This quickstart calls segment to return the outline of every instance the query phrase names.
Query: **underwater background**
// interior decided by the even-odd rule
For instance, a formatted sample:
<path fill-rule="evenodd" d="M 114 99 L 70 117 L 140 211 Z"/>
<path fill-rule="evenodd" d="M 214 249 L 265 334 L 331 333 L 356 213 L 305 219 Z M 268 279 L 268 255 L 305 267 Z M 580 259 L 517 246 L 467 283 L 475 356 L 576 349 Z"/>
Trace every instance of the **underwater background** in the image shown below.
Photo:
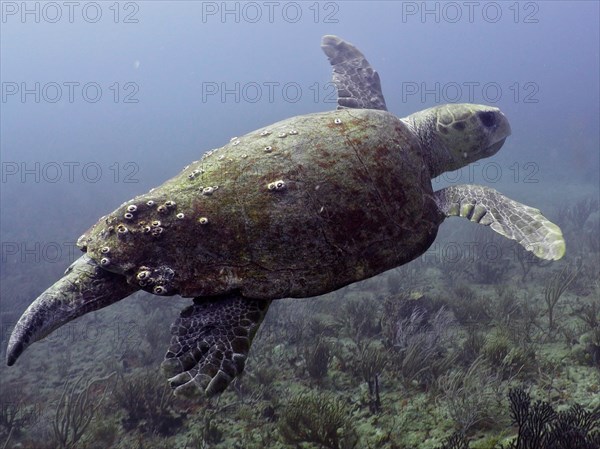
<path fill-rule="evenodd" d="M 492 186 L 511 198 L 537 208 L 563 229 L 568 249 L 563 260 L 542 263 L 486 228 L 458 219 L 447 219 L 430 251 L 409 264 L 316 299 L 281 300 L 273 303 L 252 347 L 244 374 L 217 399 L 175 399 L 158 369 L 169 342 L 169 327 L 190 299 L 156 297 L 143 292 L 71 322 L 28 349 L 12 368 L 0 363 L 0 448 L 246 448 L 380 448 L 581 449 L 600 448 L 600 189 L 599 2 L 195 2 L 2 2 L 0 27 L 1 83 L 0 356 L 3 361 L 10 332 L 24 309 L 80 255 L 74 241 L 99 218 L 126 200 L 162 183 L 206 151 L 224 145 L 231 138 L 295 115 L 336 109 L 336 96 L 329 63 L 320 48 L 321 35 L 335 34 L 357 46 L 380 75 L 388 110 L 400 117 L 445 102 L 471 102 L 498 106 L 511 122 L 512 132 L 499 154 L 433 180 L 434 190 L 456 182 Z"/>

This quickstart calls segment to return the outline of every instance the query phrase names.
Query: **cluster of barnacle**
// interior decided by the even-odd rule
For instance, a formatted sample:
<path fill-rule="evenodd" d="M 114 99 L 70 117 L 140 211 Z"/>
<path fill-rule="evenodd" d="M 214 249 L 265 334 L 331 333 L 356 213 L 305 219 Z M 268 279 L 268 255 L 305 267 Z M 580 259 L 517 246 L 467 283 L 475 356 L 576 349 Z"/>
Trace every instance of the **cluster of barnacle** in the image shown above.
<path fill-rule="evenodd" d="M 154 220 L 149 224 L 151 225 L 144 225 L 142 229 L 143 233 L 146 234 L 150 234 L 155 237 L 159 236 L 163 233 L 164 229 L 160 220 Z"/>
<path fill-rule="evenodd" d="M 152 292 L 157 295 L 165 295 L 169 293 L 169 289 L 168 285 L 174 277 L 175 273 L 170 267 L 160 267 L 154 270 L 146 266 L 141 266 L 136 276 L 136 279 L 140 287 L 154 286 Z"/>
<path fill-rule="evenodd" d="M 154 220 L 149 223 L 141 222 L 141 231 L 145 234 L 149 234 L 155 237 L 161 236 L 164 231 L 164 228 L 160 220 Z M 156 211 L 160 214 L 165 215 L 173 211 L 176 207 L 176 201 L 168 200 L 156 207 Z M 126 207 L 126 211 L 123 215 L 124 219 L 130 222 L 134 220 L 136 215 L 139 210 L 139 205 L 131 204 Z M 121 223 L 116 226 L 117 237 L 124 238 L 129 234 L 130 230 L 124 223 Z M 148 208 L 154 208 L 157 203 L 153 200 L 149 200 L 145 203 Z M 182 213 L 178 213 L 175 218 L 182 219 L 186 216 Z M 110 233 L 116 229 L 112 225 L 107 228 L 108 233 Z"/>
<path fill-rule="evenodd" d="M 204 173 L 206 171 L 202 169 L 195 169 L 188 175 L 188 179 L 192 180 L 196 177 Z"/>
<path fill-rule="evenodd" d="M 110 265 L 111 261 L 109 257 L 108 257 L 110 253 L 110 248 L 106 246 L 105 246 L 101 248 L 101 253 L 104 257 L 101 258 L 100 263 L 101 266 L 106 267 Z"/>
<path fill-rule="evenodd" d="M 279 191 L 285 189 L 286 185 L 284 181 L 282 180 L 279 180 L 272 182 L 267 185 L 268 190 L 275 191 Z"/>

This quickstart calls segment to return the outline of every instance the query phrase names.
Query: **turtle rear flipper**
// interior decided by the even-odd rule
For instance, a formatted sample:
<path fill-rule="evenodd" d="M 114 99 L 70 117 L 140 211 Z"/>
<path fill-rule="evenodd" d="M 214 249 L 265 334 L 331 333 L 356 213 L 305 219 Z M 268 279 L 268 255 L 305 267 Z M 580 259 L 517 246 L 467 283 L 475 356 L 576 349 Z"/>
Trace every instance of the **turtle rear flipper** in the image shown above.
<path fill-rule="evenodd" d="M 242 371 L 253 339 L 268 310 L 271 301 L 249 299 L 237 294 L 211 298 L 196 298 L 193 305 L 183 310 L 171 329 L 172 337 L 170 346 L 161 367 L 175 393 L 185 396 L 193 396 L 199 391 L 204 391 L 208 397 L 222 392 Z"/>
<path fill-rule="evenodd" d="M 456 216 L 465 217 L 474 222 L 489 226 L 498 233 L 510 239 L 515 240 L 527 250 L 532 252 L 541 259 L 554 260 L 560 259 L 565 253 L 565 242 L 560 228 L 543 216 L 539 210 L 525 205 L 510 199 L 493 189 L 481 186 L 471 185 L 455 185 L 435 192 L 435 197 L 441 212 L 446 216 Z"/>

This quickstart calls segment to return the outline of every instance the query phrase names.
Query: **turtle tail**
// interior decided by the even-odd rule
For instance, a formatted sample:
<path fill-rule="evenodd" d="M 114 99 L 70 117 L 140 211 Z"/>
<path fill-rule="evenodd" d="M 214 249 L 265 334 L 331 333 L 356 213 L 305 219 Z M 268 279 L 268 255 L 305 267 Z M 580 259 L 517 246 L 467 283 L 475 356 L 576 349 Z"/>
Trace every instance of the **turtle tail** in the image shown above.
<path fill-rule="evenodd" d="M 448 217 L 453 216 L 465 217 L 474 222 L 491 227 L 496 232 L 508 238 L 516 241 L 527 250 L 533 252 L 538 258 L 550 260 L 559 260 L 565 253 L 566 245 L 560 228 L 543 216 L 541 211 L 510 199 L 491 188 L 474 185 L 457 185 L 445 188 L 435 192 L 436 200 L 441 213 Z"/>
<path fill-rule="evenodd" d="M 84 254 L 67 269 L 64 276 L 39 296 L 25 311 L 15 326 L 9 340 L 7 351 L 7 364 L 11 366 L 28 346 L 46 336 L 64 324 L 86 313 L 105 307 L 126 297 L 139 288 L 128 284 L 124 276 L 109 272 L 99 267 L 94 260 Z"/>

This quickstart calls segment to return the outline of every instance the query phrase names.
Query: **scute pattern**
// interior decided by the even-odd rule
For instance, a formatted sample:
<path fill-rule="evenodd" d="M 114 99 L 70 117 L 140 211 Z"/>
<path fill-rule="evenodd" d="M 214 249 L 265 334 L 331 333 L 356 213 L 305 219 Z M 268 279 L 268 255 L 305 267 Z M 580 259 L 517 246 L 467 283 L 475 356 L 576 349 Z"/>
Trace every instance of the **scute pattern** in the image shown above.
<path fill-rule="evenodd" d="M 99 262 L 105 257 L 111 260 L 104 268 L 125 275 L 130 283 L 154 294 L 192 297 L 225 294 L 237 290 L 247 297 L 265 299 L 314 296 L 385 271 L 415 258 L 429 246 L 443 217 L 432 198 L 431 180 L 419 141 L 403 122 L 387 111 L 346 109 L 294 117 L 234 139 L 223 147 L 210 151 L 175 177 L 147 193 L 124 203 L 119 209 L 102 219 L 79 240 L 80 247 Z M 128 232 L 118 232 L 119 227 L 126 227 Z M 128 212 L 133 218 L 123 218 Z"/>

